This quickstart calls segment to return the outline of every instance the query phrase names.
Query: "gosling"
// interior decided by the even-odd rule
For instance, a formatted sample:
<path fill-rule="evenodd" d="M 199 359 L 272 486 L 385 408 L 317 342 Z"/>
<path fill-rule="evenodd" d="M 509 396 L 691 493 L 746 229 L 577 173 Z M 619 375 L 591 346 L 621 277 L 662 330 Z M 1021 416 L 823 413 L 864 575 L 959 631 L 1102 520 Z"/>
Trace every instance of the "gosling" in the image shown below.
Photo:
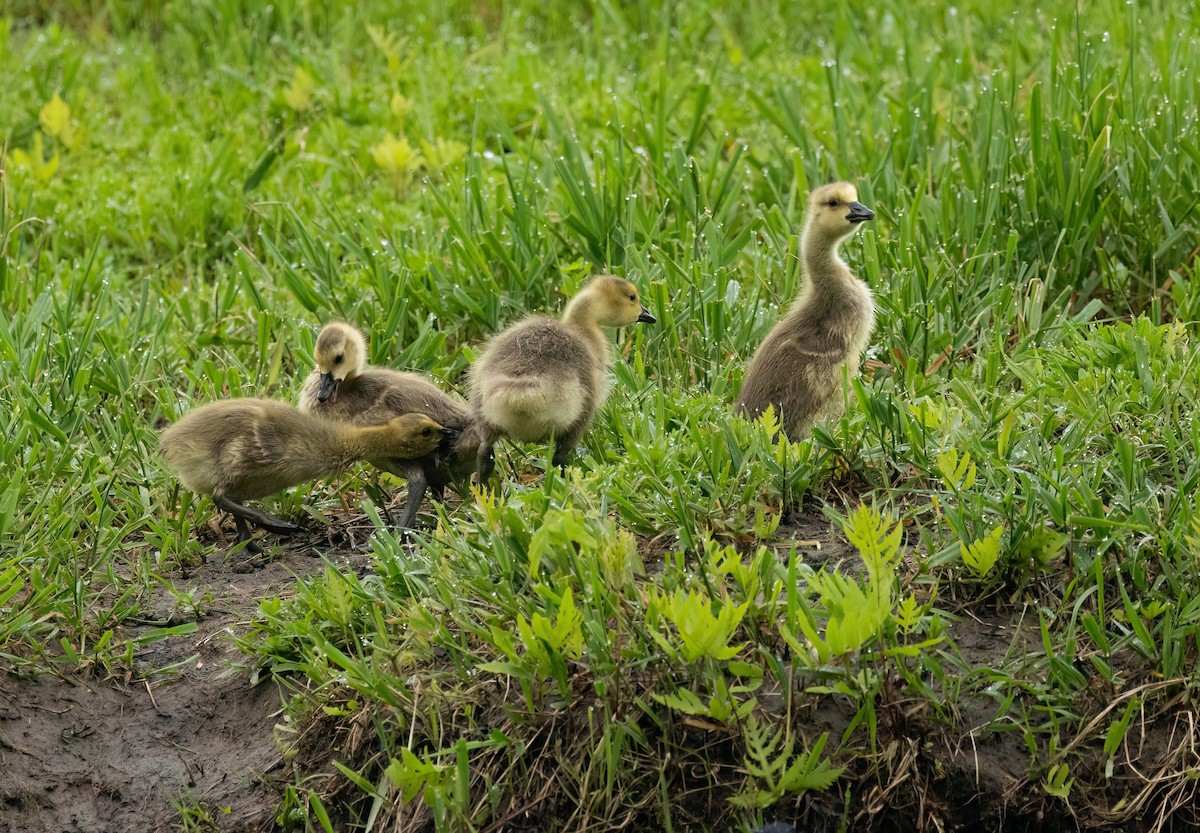
<path fill-rule="evenodd" d="M 413 458 L 375 459 L 372 464 L 406 480 L 408 484 L 408 496 L 399 527 L 403 529 L 413 526 L 424 497 L 429 492 L 438 501 L 443 500 L 446 486 L 467 479 L 474 469 L 479 437 L 468 406 L 417 374 L 369 366 L 366 338 L 356 328 L 341 322 L 330 322 L 319 332 L 314 351 L 316 367 L 304 382 L 298 405 L 301 411 L 356 425 L 375 425 L 405 414 L 421 413 L 458 432 L 455 440 L 443 444 L 428 454 Z"/>
<path fill-rule="evenodd" d="M 289 404 L 272 400 L 245 398 L 213 402 L 192 411 L 162 432 L 159 446 L 165 461 L 186 489 L 211 496 L 216 505 L 234 515 L 239 541 L 255 554 L 261 550 L 251 538 L 249 522 L 276 534 L 291 534 L 301 528 L 255 508 L 244 506 L 242 501 L 265 497 L 306 481 L 315 480 L 343 471 L 360 459 L 416 458 L 430 453 L 448 437 L 458 434 L 422 414 L 409 414 L 376 426 L 359 427 L 340 424 L 301 412 Z"/>
<path fill-rule="evenodd" d="M 554 442 L 553 464 L 562 469 L 608 394 L 607 369 L 612 360 L 611 347 L 600 327 L 619 327 L 639 323 L 655 323 L 656 319 L 641 303 L 634 284 L 611 275 L 596 276 L 569 302 L 560 321 L 544 316 L 533 316 L 514 325 L 492 339 L 470 373 L 470 396 L 481 434 L 475 474 L 480 485 L 486 482 L 494 470 L 493 447 L 498 438 L 507 436 L 522 442 Z"/>
<path fill-rule="evenodd" d="M 754 419 L 772 405 L 785 434 L 794 441 L 808 435 L 816 418 L 837 415 L 843 367 L 850 377 L 856 375 L 875 322 L 875 306 L 870 287 L 853 275 L 838 254 L 839 244 L 876 215 L 857 200 L 857 191 L 851 183 L 837 182 L 817 188 L 810 196 L 808 215 L 802 238 L 802 255 L 807 281 L 788 314 L 771 331 L 750 363 L 736 406 L 737 411 Z"/>

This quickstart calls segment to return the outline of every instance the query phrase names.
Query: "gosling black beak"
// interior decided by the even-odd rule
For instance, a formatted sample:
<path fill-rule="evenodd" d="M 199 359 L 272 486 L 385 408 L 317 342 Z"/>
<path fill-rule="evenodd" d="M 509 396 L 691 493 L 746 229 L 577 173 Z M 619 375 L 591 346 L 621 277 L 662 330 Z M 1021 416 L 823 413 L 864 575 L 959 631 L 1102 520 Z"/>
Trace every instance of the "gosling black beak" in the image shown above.
<path fill-rule="evenodd" d="M 852 201 L 848 206 L 850 210 L 846 218 L 851 224 L 857 224 L 874 219 L 875 213 L 857 201 Z"/>
<path fill-rule="evenodd" d="M 337 390 L 340 384 L 340 380 L 335 379 L 330 371 L 320 375 L 317 390 L 317 398 L 320 403 L 328 402 L 331 404 L 335 403 L 337 398 Z"/>
<path fill-rule="evenodd" d="M 641 312 L 637 319 L 637 323 L 656 323 L 656 319 L 645 306 L 642 306 Z"/>

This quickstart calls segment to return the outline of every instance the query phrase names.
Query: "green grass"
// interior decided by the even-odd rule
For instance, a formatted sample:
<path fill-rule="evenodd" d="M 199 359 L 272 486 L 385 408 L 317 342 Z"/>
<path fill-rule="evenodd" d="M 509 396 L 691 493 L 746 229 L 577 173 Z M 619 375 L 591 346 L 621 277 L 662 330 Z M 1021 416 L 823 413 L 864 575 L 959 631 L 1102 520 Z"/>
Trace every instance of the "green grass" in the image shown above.
<path fill-rule="evenodd" d="M 230 394 L 295 397 L 320 323 L 339 316 L 366 329 L 377 362 L 422 370 L 455 385 L 483 339 L 528 311 L 554 311 L 596 270 L 634 279 L 660 323 L 619 333 L 614 392 L 569 471 L 468 499 L 408 548 L 382 528 L 372 542 L 377 575 L 362 580 L 331 569 L 286 600 L 267 599 L 240 643 L 257 672 L 290 675 L 298 713 L 366 728 L 363 742 L 279 796 L 288 829 L 431 815 L 438 830 L 487 828 L 546 787 L 578 811 L 548 812 L 564 830 L 707 823 L 723 829 L 797 811 L 796 796 L 813 788 L 854 797 L 903 777 L 881 752 L 899 736 L 894 712 L 918 706 L 926 727 L 955 727 L 969 705 L 978 737 L 1014 733 L 1027 753 L 1027 792 L 1042 804 L 1116 821 L 1181 793 L 1146 786 L 1130 763 L 1142 714 L 1166 721 L 1196 695 L 1200 623 L 1200 459 L 1197 238 L 1200 212 L 1200 13 L 1161 3 L 964 3 L 942 9 L 852 4 L 470 3 L 166 2 L 69 0 L 16 6 L 0 24 L 0 141 L 6 148 L 0 226 L 0 448 L 8 482 L 0 497 L 0 656 L 9 665 L 123 672 L 140 646 L 122 630 L 209 551 L 194 538 L 214 509 L 179 490 L 156 457 L 155 420 Z M 803 443 L 772 445 L 770 428 L 729 418 L 746 361 L 800 286 L 797 235 L 810 186 L 850 177 L 878 218 L 845 248 L 879 300 L 868 375 L 847 387 L 847 415 Z M 775 527 L 800 504 L 848 524 L 870 570 L 858 578 L 813 572 Z M 1023 622 L 1033 643 L 981 659 L 957 649 L 953 625 L 979 613 Z M 303 519 L 333 499 L 326 484 L 275 499 L 274 510 Z M 827 739 L 806 723 L 815 704 L 834 701 L 853 716 Z M 529 473 L 547 466 L 544 449 L 504 446 L 500 471 Z M 1172 779 L 1193 766 L 1182 754 L 1159 763 Z M 57 93 L 70 109 L 65 121 L 44 109 Z M 186 626 L 138 635 L 137 640 L 171 639 Z M 904 546 L 885 535 L 900 520 Z"/>

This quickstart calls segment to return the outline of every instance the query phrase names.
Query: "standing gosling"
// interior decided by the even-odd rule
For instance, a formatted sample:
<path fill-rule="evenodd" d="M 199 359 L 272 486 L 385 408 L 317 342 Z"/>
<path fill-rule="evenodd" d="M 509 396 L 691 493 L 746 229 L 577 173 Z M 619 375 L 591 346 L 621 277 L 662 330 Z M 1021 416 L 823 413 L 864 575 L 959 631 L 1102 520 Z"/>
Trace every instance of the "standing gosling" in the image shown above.
<path fill-rule="evenodd" d="M 808 216 L 802 239 L 802 254 L 807 280 L 789 313 L 771 330 L 750 364 L 735 408 L 753 419 L 773 405 L 783 431 L 794 441 L 808 434 L 816 417 L 836 413 L 843 366 L 851 377 L 858 373 L 860 361 L 874 326 L 875 308 L 870 288 L 852 274 L 838 254 L 839 245 L 875 213 L 857 201 L 857 191 L 851 183 L 837 182 L 817 188 L 810 196 Z"/>
<path fill-rule="evenodd" d="M 167 464 L 188 490 L 210 495 L 216 505 L 234 515 L 239 540 L 252 552 L 260 551 L 251 538 L 248 522 L 282 535 L 298 531 L 299 527 L 260 510 L 244 506 L 241 501 L 264 497 L 304 482 L 319 479 L 347 469 L 359 459 L 412 458 L 429 453 L 452 432 L 423 414 L 409 414 L 378 426 L 360 427 L 340 424 L 301 412 L 287 403 L 266 399 L 244 398 L 215 402 L 193 410 L 161 433 L 160 450 Z"/>
<path fill-rule="evenodd" d="M 494 337 L 470 372 L 471 404 L 480 423 L 480 442 L 475 473 L 480 484 L 486 483 L 494 468 L 493 446 L 497 438 L 506 436 L 524 442 L 554 441 L 553 463 L 563 469 L 570 453 L 582 437 L 608 393 L 606 374 L 612 359 L 610 344 L 601 329 L 657 321 L 641 303 L 635 285 L 612 275 L 596 276 L 569 302 L 560 321 L 544 316 L 529 317 Z"/>
<path fill-rule="evenodd" d="M 341 322 L 331 322 L 320 331 L 314 350 L 316 368 L 306 379 L 299 400 L 299 410 L 358 425 L 379 424 L 402 414 L 424 413 L 443 426 L 459 431 L 457 438 L 420 457 L 372 461 L 375 465 L 408 481 L 408 495 L 400 528 L 412 527 L 426 492 L 431 490 L 435 499 L 442 500 L 446 485 L 468 478 L 474 469 L 480 434 L 473 428 L 471 411 L 467 405 L 417 374 L 367 366 L 367 340 L 356 328 Z"/>

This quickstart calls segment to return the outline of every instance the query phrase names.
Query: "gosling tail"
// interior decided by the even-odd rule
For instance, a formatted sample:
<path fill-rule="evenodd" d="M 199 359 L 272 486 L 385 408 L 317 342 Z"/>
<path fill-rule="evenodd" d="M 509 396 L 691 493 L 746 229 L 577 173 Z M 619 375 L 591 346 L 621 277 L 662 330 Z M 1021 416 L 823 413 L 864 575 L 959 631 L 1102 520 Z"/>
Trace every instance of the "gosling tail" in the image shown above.
<path fill-rule="evenodd" d="M 539 442 L 561 433 L 578 421 L 583 409 L 583 388 L 578 380 L 557 381 L 547 377 L 502 377 L 489 380 L 483 392 L 482 412 L 485 419 L 509 436 L 521 441 Z"/>

